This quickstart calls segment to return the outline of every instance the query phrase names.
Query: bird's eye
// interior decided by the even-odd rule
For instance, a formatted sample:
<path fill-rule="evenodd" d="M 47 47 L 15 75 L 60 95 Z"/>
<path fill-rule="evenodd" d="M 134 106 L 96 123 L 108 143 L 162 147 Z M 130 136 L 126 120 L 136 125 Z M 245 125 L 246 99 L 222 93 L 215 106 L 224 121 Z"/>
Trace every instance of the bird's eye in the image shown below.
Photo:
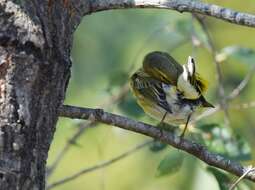
<path fill-rule="evenodd" d="M 138 77 L 139 76 L 135 73 L 134 73 L 131 78 L 132 80 L 136 80 Z"/>

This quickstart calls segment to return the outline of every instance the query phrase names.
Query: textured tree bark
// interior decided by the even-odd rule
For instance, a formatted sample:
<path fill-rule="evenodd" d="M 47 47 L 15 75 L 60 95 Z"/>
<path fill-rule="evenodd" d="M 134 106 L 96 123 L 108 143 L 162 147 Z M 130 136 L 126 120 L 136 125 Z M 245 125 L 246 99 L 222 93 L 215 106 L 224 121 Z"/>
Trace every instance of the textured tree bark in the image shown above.
<path fill-rule="evenodd" d="M 16 190 L 44 189 L 45 183 L 45 166 L 49 147 L 53 137 L 58 116 L 58 107 L 62 104 L 70 74 L 70 51 L 72 39 L 72 33 L 79 22 L 82 14 L 77 12 L 71 1 L 55 1 L 51 0 L 47 1 L 38 1 L 34 0 L 20 1 L 0 0 L 0 122 L 0 190 Z M 82 7 L 85 11 L 87 5 L 86 1 L 75 1 L 77 6 Z"/>

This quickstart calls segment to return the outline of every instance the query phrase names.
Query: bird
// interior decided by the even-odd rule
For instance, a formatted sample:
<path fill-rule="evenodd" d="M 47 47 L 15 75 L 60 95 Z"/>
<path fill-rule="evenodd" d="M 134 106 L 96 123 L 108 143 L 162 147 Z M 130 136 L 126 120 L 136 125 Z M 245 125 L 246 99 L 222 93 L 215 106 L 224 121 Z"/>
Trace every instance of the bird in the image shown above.
<path fill-rule="evenodd" d="M 179 137 L 183 137 L 187 128 L 189 122 L 198 108 L 213 108 L 214 106 L 205 99 L 204 94 L 207 89 L 207 83 L 196 71 L 196 64 L 193 57 L 189 56 L 186 64 L 181 65 L 171 56 L 167 52 L 154 51 L 146 55 L 143 61 L 142 67 L 132 74 L 129 81 L 131 90 L 138 103 L 145 113 L 159 121 L 173 125 L 185 124 L 184 130 Z"/>

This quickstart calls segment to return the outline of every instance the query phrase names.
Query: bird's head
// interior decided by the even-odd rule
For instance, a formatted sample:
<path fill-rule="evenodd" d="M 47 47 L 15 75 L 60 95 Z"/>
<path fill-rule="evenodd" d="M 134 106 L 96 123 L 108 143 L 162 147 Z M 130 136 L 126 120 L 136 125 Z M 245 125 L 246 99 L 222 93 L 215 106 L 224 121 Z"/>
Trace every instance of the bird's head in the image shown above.
<path fill-rule="evenodd" d="M 196 71 L 196 66 L 195 61 L 193 57 L 189 56 L 188 59 L 187 63 L 182 66 L 183 67 L 183 71 L 179 76 L 177 82 L 177 89 L 182 93 L 185 98 L 190 99 L 196 99 L 198 98 L 206 91 L 207 87 L 207 82 L 202 78 L 199 75 Z"/>

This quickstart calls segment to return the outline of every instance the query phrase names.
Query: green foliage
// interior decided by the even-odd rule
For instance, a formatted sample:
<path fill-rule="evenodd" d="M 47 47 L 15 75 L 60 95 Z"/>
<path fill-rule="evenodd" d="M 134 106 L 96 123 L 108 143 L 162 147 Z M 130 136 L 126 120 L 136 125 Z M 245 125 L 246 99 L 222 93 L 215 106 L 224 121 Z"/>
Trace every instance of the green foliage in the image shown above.
<path fill-rule="evenodd" d="M 222 126 L 218 124 L 213 123 L 211 124 L 206 124 L 198 125 L 198 127 L 204 134 L 204 141 L 209 150 L 220 154 L 231 159 L 238 160 L 236 161 L 241 161 L 250 160 L 251 158 L 251 149 L 246 139 L 242 137 L 243 136 L 237 134 L 233 134 L 229 128 Z"/>
<path fill-rule="evenodd" d="M 215 168 L 211 167 L 207 167 L 207 171 L 209 172 L 214 176 L 218 183 L 220 190 L 228 190 L 229 188 L 229 184 L 230 186 L 231 181 L 227 174 Z"/>
<path fill-rule="evenodd" d="M 219 124 L 215 123 L 204 123 L 206 124 L 201 124 L 196 127 L 200 129 L 204 132 L 207 133 L 211 133 L 214 128 L 219 126 Z"/>
<path fill-rule="evenodd" d="M 149 147 L 151 151 L 155 153 L 165 149 L 167 146 L 168 145 L 157 140 L 154 140 L 153 143 L 151 143 L 150 147 Z"/>
<path fill-rule="evenodd" d="M 143 110 L 141 108 L 137 103 L 136 101 L 131 94 L 127 94 L 129 95 L 122 101 L 118 104 L 118 108 L 124 113 L 128 116 L 135 117 L 139 117 L 144 114 Z"/>
<path fill-rule="evenodd" d="M 159 177 L 175 173 L 180 169 L 183 162 L 184 156 L 184 154 L 178 150 L 174 149 L 175 150 L 170 151 L 164 158 L 160 163 L 157 169 L 157 173 L 156 176 Z"/>

